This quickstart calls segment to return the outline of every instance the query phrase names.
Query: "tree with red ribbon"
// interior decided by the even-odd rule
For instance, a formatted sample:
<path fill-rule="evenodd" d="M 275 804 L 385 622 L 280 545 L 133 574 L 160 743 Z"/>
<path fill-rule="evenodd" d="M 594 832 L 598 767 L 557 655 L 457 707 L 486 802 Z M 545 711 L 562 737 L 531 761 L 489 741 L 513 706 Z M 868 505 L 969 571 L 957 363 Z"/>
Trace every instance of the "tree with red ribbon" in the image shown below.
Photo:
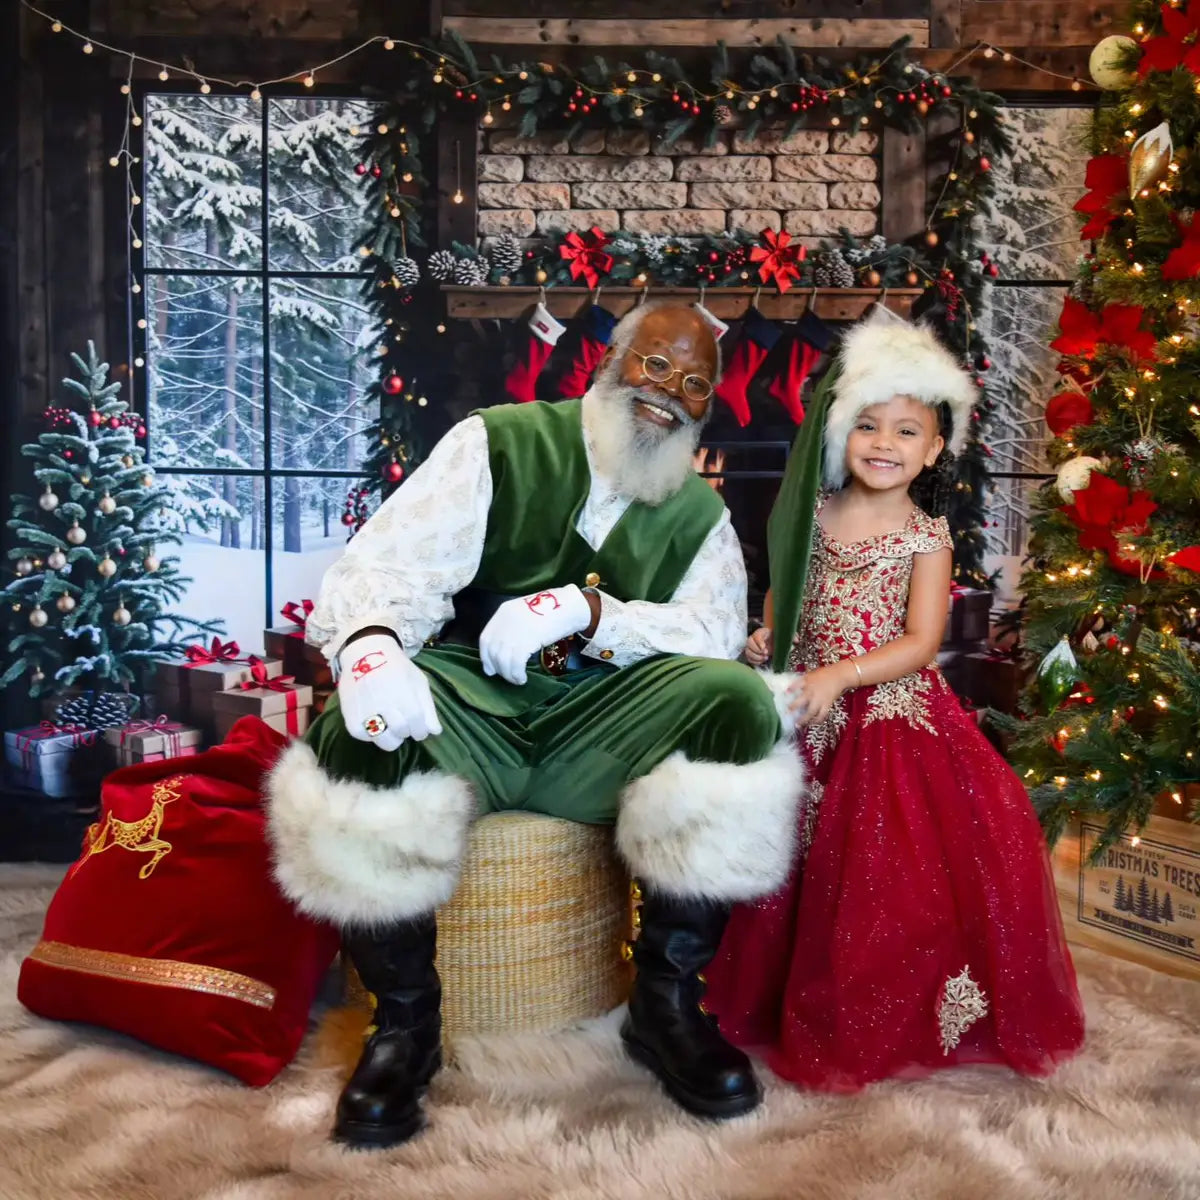
<path fill-rule="evenodd" d="M 787 291 L 800 277 L 800 265 L 806 257 L 806 249 L 801 243 L 793 243 L 790 233 L 784 231 L 778 232 L 765 228 L 761 235 L 764 245 L 751 247 L 749 260 L 759 264 L 758 273 L 763 283 L 773 283 L 781 293 Z"/>
<path fill-rule="evenodd" d="M 595 288 L 601 277 L 611 270 L 614 258 L 605 248 L 609 241 L 607 235 L 596 226 L 584 233 L 574 232 L 567 235 L 559 249 L 561 258 L 568 262 L 571 279 L 576 280 L 582 277 L 589 288 Z"/>

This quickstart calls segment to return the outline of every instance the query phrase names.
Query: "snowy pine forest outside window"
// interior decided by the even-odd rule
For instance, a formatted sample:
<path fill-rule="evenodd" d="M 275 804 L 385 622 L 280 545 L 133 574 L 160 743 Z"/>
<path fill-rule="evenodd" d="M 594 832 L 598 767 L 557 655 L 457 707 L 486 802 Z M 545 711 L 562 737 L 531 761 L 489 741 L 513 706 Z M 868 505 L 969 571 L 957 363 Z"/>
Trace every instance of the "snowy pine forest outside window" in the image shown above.
<path fill-rule="evenodd" d="M 371 122 L 371 106 L 359 100 L 309 95 L 258 101 L 242 96 L 153 94 L 146 96 L 144 123 L 144 283 L 133 318 L 145 321 L 144 411 L 148 414 L 148 452 L 154 468 L 175 490 L 172 518 L 183 533 L 182 568 L 194 580 L 180 611 L 196 617 L 220 616 L 245 649 L 258 649 L 281 604 L 314 595 L 324 570 L 344 550 L 346 530 L 340 521 L 347 489 L 358 477 L 367 447 L 366 431 L 378 415 L 366 399 L 379 334 L 363 301 L 356 240 L 365 222 L 355 168 L 356 129 Z"/>

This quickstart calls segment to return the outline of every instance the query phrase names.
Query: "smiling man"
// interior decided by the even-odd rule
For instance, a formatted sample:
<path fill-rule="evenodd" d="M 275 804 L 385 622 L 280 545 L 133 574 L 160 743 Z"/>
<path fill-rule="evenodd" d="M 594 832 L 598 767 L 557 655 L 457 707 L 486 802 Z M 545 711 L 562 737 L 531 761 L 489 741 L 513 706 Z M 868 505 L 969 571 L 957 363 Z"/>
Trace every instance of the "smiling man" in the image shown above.
<path fill-rule="evenodd" d="M 338 1107 L 336 1136 L 357 1145 L 390 1145 L 410 1137 L 423 1123 L 419 1097 L 441 1062 L 435 911 L 453 893 L 469 824 L 479 812 L 524 809 L 591 823 L 616 823 L 616 844 L 644 893 L 641 933 L 633 952 L 638 973 L 622 1035 L 629 1050 L 689 1110 L 720 1119 L 756 1106 L 761 1093 L 747 1058 L 723 1040 L 701 1006 L 701 972 L 715 954 L 731 904 L 780 887 L 790 864 L 801 770 L 761 678 L 735 661 L 746 632 L 746 582 L 740 548 L 721 499 L 691 469 L 720 367 L 711 327 L 694 307 L 644 305 L 620 321 L 594 384 L 581 400 L 491 407 L 460 422 L 363 528 L 326 576 L 307 631 L 338 671 L 338 693 L 303 741 L 289 748 L 270 780 L 270 828 L 277 879 L 302 910 L 341 925 L 344 948 L 377 1004 L 372 1032 Z"/>

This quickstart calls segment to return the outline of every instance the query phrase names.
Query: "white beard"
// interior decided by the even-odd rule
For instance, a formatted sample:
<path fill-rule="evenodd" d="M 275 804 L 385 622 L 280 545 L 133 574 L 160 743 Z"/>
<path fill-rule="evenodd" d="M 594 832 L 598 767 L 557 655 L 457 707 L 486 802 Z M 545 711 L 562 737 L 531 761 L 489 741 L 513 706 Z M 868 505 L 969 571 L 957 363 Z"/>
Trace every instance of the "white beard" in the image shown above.
<path fill-rule="evenodd" d="M 622 384 L 611 367 L 600 373 L 582 400 L 583 423 L 590 439 L 597 470 L 610 481 L 619 493 L 633 500 L 653 506 L 661 504 L 681 488 L 693 470 L 693 457 L 699 445 L 703 424 L 688 417 L 680 405 L 673 404 L 659 393 L 646 390 L 645 398 L 654 404 L 671 409 L 682 419 L 680 424 L 668 428 L 654 425 L 635 415 L 634 402 L 641 390 Z"/>

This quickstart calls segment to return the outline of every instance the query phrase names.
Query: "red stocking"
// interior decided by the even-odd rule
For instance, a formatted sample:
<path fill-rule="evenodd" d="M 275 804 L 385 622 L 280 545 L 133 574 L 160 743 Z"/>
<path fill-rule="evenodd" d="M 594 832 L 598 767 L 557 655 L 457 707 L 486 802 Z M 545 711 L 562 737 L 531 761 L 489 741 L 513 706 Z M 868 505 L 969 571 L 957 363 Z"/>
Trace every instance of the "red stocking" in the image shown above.
<path fill-rule="evenodd" d="M 528 323 L 529 336 L 521 358 L 510 372 L 505 382 L 505 390 L 515 402 L 530 402 L 536 400 L 536 382 L 565 327 L 552 316 L 544 304 L 538 303 Z"/>
<path fill-rule="evenodd" d="M 581 397 L 587 389 L 608 345 L 617 319 L 614 315 L 597 305 L 592 305 L 584 316 L 582 323 L 582 340 L 576 357 L 561 378 L 559 384 L 559 394 L 565 398 Z"/>
<path fill-rule="evenodd" d="M 755 374 L 781 335 L 778 326 L 765 318 L 754 308 L 749 308 L 743 322 L 741 336 L 724 368 L 722 379 L 715 392 L 732 410 L 740 426 L 745 427 L 751 418 L 747 389 Z"/>
<path fill-rule="evenodd" d="M 830 344 L 832 333 L 810 310 L 806 311 L 795 326 L 786 349 L 787 357 L 783 368 L 769 386 L 768 393 L 779 400 L 797 426 L 804 418 L 804 408 L 801 398 L 803 386 L 815 363 Z"/>

